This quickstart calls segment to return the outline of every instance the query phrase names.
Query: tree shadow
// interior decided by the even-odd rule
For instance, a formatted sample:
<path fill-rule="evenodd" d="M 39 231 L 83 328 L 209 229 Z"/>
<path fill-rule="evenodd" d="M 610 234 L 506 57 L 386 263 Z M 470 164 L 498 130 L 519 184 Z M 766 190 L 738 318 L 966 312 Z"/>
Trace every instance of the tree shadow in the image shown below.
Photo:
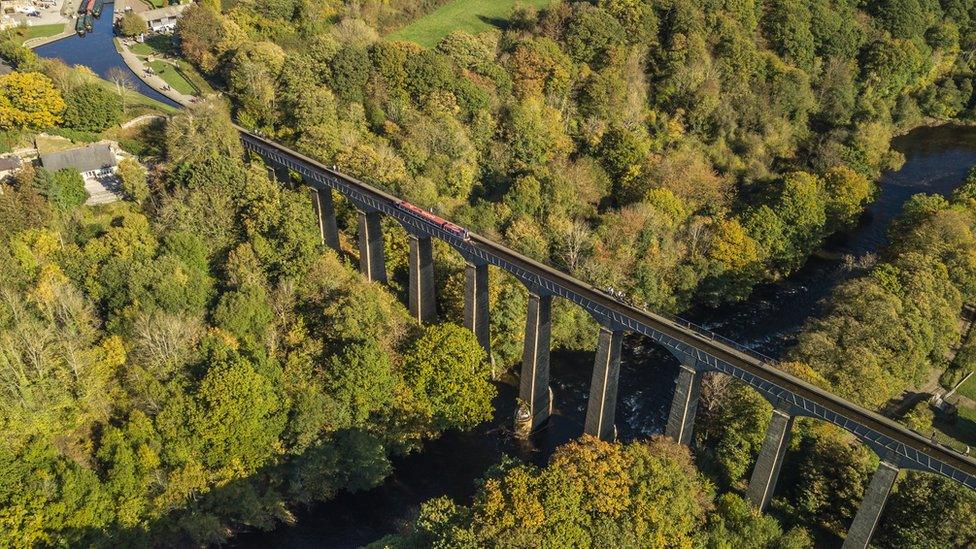
<path fill-rule="evenodd" d="M 492 17 L 483 15 L 479 15 L 478 19 L 485 23 L 502 31 L 506 31 L 510 27 L 511 23 L 508 19 L 499 17 Z"/>
<path fill-rule="evenodd" d="M 946 420 L 941 418 L 937 418 L 933 426 L 947 436 L 955 439 L 956 445 L 961 446 L 965 445 L 972 446 L 976 446 L 976 420 L 961 413 L 952 420 Z"/>
<path fill-rule="evenodd" d="M 520 454 L 509 427 L 514 410 L 515 390 L 509 385 L 498 383 L 493 419 L 465 432 L 449 430 L 410 453 L 390 456 L 390 449 L 364 430 L 346 430 L 284 462 L 260 468 L 248 477 L 235 480 L 188 498 L 179 508 L 139 526 L 128 527 L 115 524 L 105 527 L 63 532 L 64 537 L 83 547 L 197 547 L 201 545 L 258 548 L 308 544 L 333 548 L 358 547 L 404 530 L 416 516 L 423 501 L 445 495 L 459 502 L 470 503 L 480 479 L 507 454 Z M 295 498 L 301 492 L 307 500 Z M 382 454 L 390 461 L 381 463 Z"/>

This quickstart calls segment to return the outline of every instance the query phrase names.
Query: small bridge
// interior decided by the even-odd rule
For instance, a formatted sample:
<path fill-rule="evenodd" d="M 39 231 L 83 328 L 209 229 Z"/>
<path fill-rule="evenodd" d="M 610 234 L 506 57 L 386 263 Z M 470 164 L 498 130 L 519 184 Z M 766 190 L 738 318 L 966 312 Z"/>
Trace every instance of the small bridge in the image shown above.
<path fill-rule="evenodd" d="M 749 484 L 748 497 L 754 506 L 763 510 L 772 496 L 788 444 L 794 418 L 802 416 L 827 421 L 846 430 L 877 453 L 881 461 L 868 486 L 843 546 L 848 549 L 867 547 L 900 468 L 941 474 L 976 491 L 976 460 L 930 440 L 897 423 L 784 372 L 735 343 L 676 318 L 670 318 L 624 304 L 595 287 L 473 233 L 466 239 L 399 208 L 399 199 L 296 152 L 238 127 L 245 149 L 256 154 L 280 174 L 297 173 L 313 191 L 322 242 L 338 251 L 339 241 L 331 191 L 337 191 L 358 209 L 360 269 L 369 280 L 386 282 L 386 275 L 380 219 L 387 215 L 402 225 L 409 235 L 409 311 L 419 322 L 431 322 L 436 315 L 431 238 L 441 239 L 455 249 L 466 261 L 464 325 L 473 331 L 481 345 L 490 353 L 488 294 L 488 265 L 502 269 L 523 283 L 529 292 L 519 398 L 531 430 L 547 421 L 550 408 L 549 371 L 551 308 L 553 297 L 569 300 L 585 310 L 601 325 L 583 432 L 608 440 L 613 438 L 622 338 L 627 331 L 641 334 L 671 351 L 681 364 L 665 433 L 682 444 L 690 444 L 703 373 L 720 372 L 746 382 L 774 406 L 771 421 Z"/>

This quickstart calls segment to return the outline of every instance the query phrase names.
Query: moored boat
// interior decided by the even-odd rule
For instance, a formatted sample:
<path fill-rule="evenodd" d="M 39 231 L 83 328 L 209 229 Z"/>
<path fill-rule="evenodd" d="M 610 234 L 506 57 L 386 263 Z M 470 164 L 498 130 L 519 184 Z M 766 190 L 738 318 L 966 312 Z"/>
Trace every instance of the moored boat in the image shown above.
<path fill-rule="evenodd" d="M 77 17 L 75 28 L 76 33 L 80 36 L 84 36 L 87 32 L 85 25 L 85 18 L 82 14 Z"/>
<path fill-rule="evenodd" d="M 92 10 L 92 14 L 97 18 L 101 16 L 103 10 L 104 4 L 104 0 L 95 0 Z"/>
<path fill-rule="evenodd" d="M 86 30 L 86 31 L 90 32 L 93 28 L 93 19 L 94 19 L 91 13 L 89 11 L 84 17 L 84 26 Z"/>

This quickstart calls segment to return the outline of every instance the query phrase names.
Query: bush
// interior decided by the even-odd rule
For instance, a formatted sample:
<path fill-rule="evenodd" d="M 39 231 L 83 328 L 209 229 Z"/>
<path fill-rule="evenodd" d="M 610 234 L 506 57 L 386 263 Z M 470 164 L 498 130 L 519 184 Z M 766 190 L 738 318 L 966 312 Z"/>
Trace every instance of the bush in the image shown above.
<path fill-rule="evenodd" d="M 149 195 L 149 190 L 146 180 L 146 170 L 137 161 L 127 158 L 120 163 L 118 173 L 121 180 L 123 191 L 127 198 L 135 202 L 140 203 L 146 199 Z"/>
<path fill-rule="evenodd" d="M 91 132 L 100 132 L 120 122 L 123 114 L 122 104 L 118 96 L 94 83 L 87 83 L 72 89 L 64 95 L 67 106 L 63 115 L 64 126 L 77 130 Z"/>
<path fill-rule="evenodd" d="M 74 169 L 66 168 L 53 173 L 41 169 L 36 172 L 34 179 L 34 184 L 56 209 L 63 212 L 67 212 L 84 203 L 88 196 L 84 186 L 84 181 L 80 173 Z"/>

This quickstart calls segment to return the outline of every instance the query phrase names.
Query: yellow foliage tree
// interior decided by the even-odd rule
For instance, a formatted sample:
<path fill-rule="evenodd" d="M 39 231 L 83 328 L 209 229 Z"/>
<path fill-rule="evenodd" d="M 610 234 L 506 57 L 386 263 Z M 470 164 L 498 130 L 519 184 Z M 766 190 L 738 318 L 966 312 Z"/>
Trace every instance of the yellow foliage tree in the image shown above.
<path fill-rule="evenodd" d="M 61 120 L 60 116 L 67 106 L 64 100 L 49 78 L 39 73 L 33 72 L 24 73 L 14 72 L 0 78 L 0 130 L 33 129 L 41 129 L 57 124 Z"/>

